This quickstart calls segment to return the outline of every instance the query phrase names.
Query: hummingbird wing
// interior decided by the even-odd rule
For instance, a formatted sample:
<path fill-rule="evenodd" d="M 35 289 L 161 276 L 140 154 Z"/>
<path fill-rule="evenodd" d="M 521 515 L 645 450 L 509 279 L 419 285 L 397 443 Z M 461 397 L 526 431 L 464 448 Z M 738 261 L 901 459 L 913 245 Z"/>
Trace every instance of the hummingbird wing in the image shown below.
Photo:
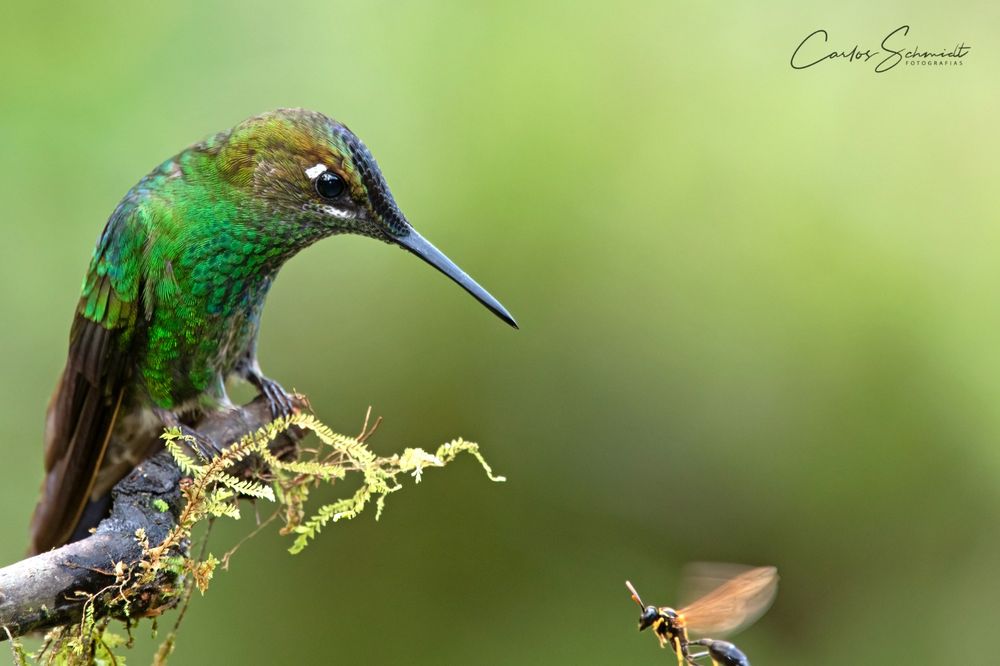
<path fill-rule="evenodd" d="M 31 523 L 31 551 L 40 552 L 65 544 L 71 537 L 89 497 L 119 411 L 131 366 L 132 348 L 142 281 L 144 248 L 147 236 L 145 217 L 141 208 L 126 198 L 111 216 L 98 242 L 86 277 L 71 331 L 67 363 L 48 408 L 45 430 L 45 481 Z"/>

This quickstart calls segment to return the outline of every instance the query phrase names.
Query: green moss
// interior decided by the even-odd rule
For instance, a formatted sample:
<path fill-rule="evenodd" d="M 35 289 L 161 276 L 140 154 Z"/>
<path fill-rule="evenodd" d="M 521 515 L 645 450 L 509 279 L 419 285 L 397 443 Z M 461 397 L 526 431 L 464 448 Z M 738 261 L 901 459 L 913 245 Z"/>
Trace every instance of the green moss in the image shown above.
<path fill-rule="evenodd" d="M 374 500 L 376 520 L 384 508 L 386 497 L 402 488 L 402 476 L 411 475 L 418 484 L 427 468 L 444 466 L 463 452 L 475 456 L 492 481 L 504 481 L 503 477 L 495 476 L 474 443 L 459 439 L 440 446 L 432 454 L 420 448 L 407 448 L 401 454 L 385 457 L 374 454 L 365 443 L 378 425 L 368 428 L 367 418 L 361 435 L 354 437 L 337 434 L 310 414 L 298 413 L 275 421 L 225 448 L 222 454 L 210 460 L 193 458 L 187 445 L 195 443 L 178 429 L 166 429 L 162 436 L 167 449 L 189 481 L 181 485 L 184 502 L 176 526 L 160 544 L 151 544 L 143 529 L 134 534 L 144 553 L 142 560 L 131 565 L 118 562 L 113 572 L 116 581 L 96 595 L 81 595 L 83 614 L 79 624 L 51 630 L 38 654 L 27 654 L 17 640 L 11 642 L 15 663 L 69 666 L 125 664 L 119 648 L 132 646 L 130 641 L 107 630 L 113 616 L 126 619 L 129 632 L 140 614 L 153 614 L 153 623 L 162 611 L 180 601 L 181 607 L 176 622 L 154 656 L 153 665 L 164 666 L 176 646 L 177 632 L 194 589 L 204 594 L 220 565 L 224 569 L 242 541 L 219 558 L 207 550 L 207 530 L 196 550 L 194 530 L 221 517 L 240 519 L 240 498 L 251 498 L 275 504 L 274 512 L 248 538 L 279 517 L 284 524 L 279 533 L 295 537 L 288 551 L 300 553 L 328 524 L 358 517 Z M 309 453 L 294 460 L 278 460 L 267 447 L 280 435 L 293 427 L 314 433 L 320 444 L 306 449 Z M 349 476 L 360 478 L 361 486 L 349 496 L 306 512 L 310 489 L 320 484 L 333 484 Z M 239 478 L 228 470 L 249 456 L 257 456 L 268 468 L 268 481 Z M 159 498 L 152 500 L 153 508 L 164 513 L 170 507 Z M 106 616 L 97 621 L 97 607 Z M 141 602 L 141 612 L 134 612 L 133 606 Z"/>

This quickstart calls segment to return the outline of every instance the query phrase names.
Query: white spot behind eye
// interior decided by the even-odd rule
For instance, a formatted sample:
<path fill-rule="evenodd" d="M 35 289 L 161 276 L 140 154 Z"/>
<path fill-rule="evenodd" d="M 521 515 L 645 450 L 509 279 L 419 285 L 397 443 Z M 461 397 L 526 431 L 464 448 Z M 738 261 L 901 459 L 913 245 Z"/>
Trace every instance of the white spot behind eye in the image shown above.
<path fill-rule="evenodd" d="M 310 168 L 305 170 L 305 175 L 311 180 L 315 179 L 319 175 L 324 172 L 327 171 L 328 167 L 321 163 L 319 163 L 314 166 Z"/>
<path fill-rule="evenodd" d="M 334 206 L 323 206 L 322 209 L 327 215 L 341 219 L 350 219 L 352 216 L 351 212 L 333 207 Z"/>

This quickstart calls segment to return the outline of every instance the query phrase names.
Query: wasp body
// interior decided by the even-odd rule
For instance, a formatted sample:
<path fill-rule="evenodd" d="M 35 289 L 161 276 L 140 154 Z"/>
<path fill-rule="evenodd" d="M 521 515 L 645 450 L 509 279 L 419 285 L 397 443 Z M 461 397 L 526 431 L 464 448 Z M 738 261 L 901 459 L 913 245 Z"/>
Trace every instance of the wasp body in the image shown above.
<path fill-rule="evenodd" d="M 749 569 L 743 569 L 740 573 L 721 578 L 722 582 L 690 604 L 678 609 L 643 604 L 637 592 L 630 582 L 625 581 L 633 599 L 642 609 L 639 621 L 639 630 L 652 629 L 662 647 L 670 646 L 676 655 L 678 666 L 698 666 L 698 660 L 709 657 L 714 666 L 750 666 L 750 662 L 744 653 L 731 643 L 710 638 L 689 639 L 689 630 L 699 635 L 732 633 L 750 624 L 765 612 L 775 596 L 778 577 L 774 567 L 760 567 Z M 720 580 L 720 576 L 703 574 L 697 577 L 702 581 Z M 707 651 L 692 654 L 691 646 L 706 647 Z"/>

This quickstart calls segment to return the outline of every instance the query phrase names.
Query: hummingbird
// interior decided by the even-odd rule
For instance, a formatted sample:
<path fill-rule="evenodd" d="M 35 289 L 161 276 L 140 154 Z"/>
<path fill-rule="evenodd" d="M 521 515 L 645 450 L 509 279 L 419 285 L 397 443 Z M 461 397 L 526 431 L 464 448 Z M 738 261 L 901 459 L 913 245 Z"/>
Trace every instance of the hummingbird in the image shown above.
<path fill-rule="evenodd" d="M 156 449 L 159 432 L 166 426 L 187 428 L 199 416 L 214 410 L 233 409 L 225 382 L 235 376 L 251 383 L 266 399 L 275 418 L 292 411 L 291 397 L 280 384 L 263 373 L 256 357 L 259 326 L 266 295 L 281 266 L 296 253 L 319 240 L 338 234 L 356 234 L 377 239 L 411 252 L 452 279 L 506 323 L 517 329 L 516 321 L 502 305 L 414 229 L 398 207 L 371 152 L 350 129 L 321 113 L 303 109 L 280 109 L 248 119 L 187 148 L 143 177 L 115 207 L 94 249 L 71 328 L 67 362 L 46 413 L 43 491 L 32 519 L 30 549 L 37 554 L 83 537 L 107 512 L 110 488 Z"/>

